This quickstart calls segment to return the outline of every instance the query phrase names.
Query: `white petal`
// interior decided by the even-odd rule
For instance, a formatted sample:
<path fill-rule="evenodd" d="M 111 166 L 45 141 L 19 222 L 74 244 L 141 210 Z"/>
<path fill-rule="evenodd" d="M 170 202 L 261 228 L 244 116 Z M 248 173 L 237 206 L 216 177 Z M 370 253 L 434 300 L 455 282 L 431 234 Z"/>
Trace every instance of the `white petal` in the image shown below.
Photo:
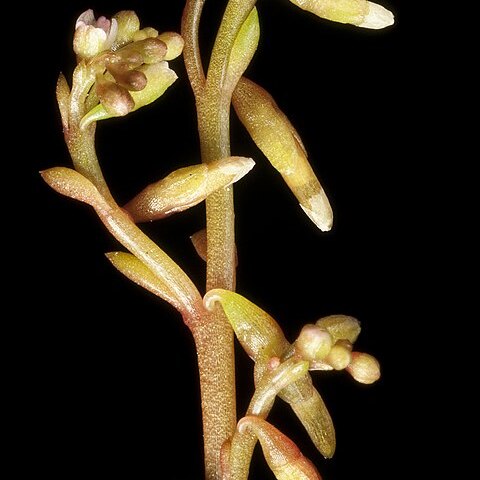
<path fill-rule="evenodd" d="M 118 31 L 118 23 L 116 19 L 112 18 L 110 25 L 110 28 L 108 32 L 108 35 L 105 42 L 104 49 L 108 50 L 109 49 L 111 48 L 116 39 Z"/>
<path fill-rule="evenodd" d="M 78 18 L 76 22 L 75 29 L 76 29 L 81 25 L 93 25 L 95 22 L 94 10 L 90 9 L 82 13 Z"/>
<path fill-rule="evenodd" d="M 394 17 L 393 13 L 382 6 L 372 2 L 368 2 L 369 10 L 367 15 L 361 24 L 357 25 L 360 27 L 372 29 L 381 29 L 389 26 L 394 23 Z"/>

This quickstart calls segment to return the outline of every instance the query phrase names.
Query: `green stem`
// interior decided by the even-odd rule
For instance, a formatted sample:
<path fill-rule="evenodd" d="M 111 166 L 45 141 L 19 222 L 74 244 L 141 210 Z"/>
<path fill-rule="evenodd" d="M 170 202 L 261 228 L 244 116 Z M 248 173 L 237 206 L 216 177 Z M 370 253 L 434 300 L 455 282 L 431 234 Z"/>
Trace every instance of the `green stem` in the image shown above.
<path fill-rule="evenodd" d="M 82 131 L 77 124 L 72 124 L 65 136 L 66 141 L 75 169 L 93 183 L 108 203 L 114 206 L 115 202 L 108 187 L 100 167 L 95 148 L 95 124 L 91 125 Z"/>
<path fill-rule="evenodd" d="M 203 73 L 198 44 L 198 24 L 204 0 L 187 0 L 182 27 L 186 45 L 186 63 L 197 101 L 198 123 L 202 160 L 207 163 L 230 156 L 229 123 L 231 96 L 224 88 L 229 56 L 238 31 L 255 4 L 257 0 L 229 0 L 212 53 L 206 81 L 203 86 Z M 206 480 L 220 480 L 220 450 L 224 442 L 232 436 L 236 428 L 235 365 L 233 331 L 219 306 L 211 315 L 195 338 L 198 356 L 203 418 Z M 207 291 L 214 288 L 235 289 L 235 251 L 233 189 L 229 187 L 209 196 L 206 201 L 207 213 Z"/>
<path fill-rule="evenodd" d="M 93 124 L 84 129 L 80 129 L 80 121 L 87 112 L 85 106 L 89 92 L 93 86 L 95 81 L 95 67 L 82 61 L 76 68 L 73 74 L 73 80 L 68 111 L 68 124 L 64 132 L 65 140 L 75 168 L 80 173 L 92 182 L 109 204 L 115 205 L 115 202 L 111 194 L 102 172 L 96 153 L 95 144 L 95 132 L 96 126 Z"/>
<path fill-rule="evenodd" d="M 185 43 L 183 52 L 183 56 L 189 79 L 192 89 L 197 98 L 203 89 L 205 82 L 205 77 L 202 62 L 198 38 L 200 20 L 205 0 L 187 0 L 182 18 L 181 32 Z"/>

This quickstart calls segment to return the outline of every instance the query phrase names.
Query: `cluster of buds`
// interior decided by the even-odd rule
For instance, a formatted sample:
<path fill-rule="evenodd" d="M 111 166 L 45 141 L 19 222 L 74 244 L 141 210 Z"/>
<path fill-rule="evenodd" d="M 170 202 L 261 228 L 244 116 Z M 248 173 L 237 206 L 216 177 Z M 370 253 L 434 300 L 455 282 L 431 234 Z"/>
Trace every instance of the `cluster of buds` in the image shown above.
<path fill-rule="evenodd" d="M 319 320 L 314 324 L 308 324 L 303 327 L 297 339 L 293 344 L 291 353 L 295 356 L 308 361 L 310 365 L 310 370 L 345 370 L 351 374 L 354 379 L 360 383 L 371 384 L 378 380 L 380 376 L 380 368 L 377 360 L 369 354 L 352 351 L 354 343 L 360 333 L 360 324 L 357 319 L 344 315 L 332 315 Z"/>
<path fill-rule="evenodd" d="M 78 62 L 94 73 L 94 87 L 89 90 L 87 102 L 88 108 L 80 123 L 82 129 L 95 121 L 117 116 L 122 116 L 154 101 L 176 80 L 177 76 L 169 67 L 167 62 L 179 56 L 183 49 L 183 40 L 179 34 L 172 32 L 161 33 L 150 27 L 140 29 L 140 22 L 134 11 L 120 11 L 110 20 L 104 17 L 95 18 L 92 10 L 87 10 L 77 19 L 74 37 L 74 48 Z"/>
<path fill-rule="evenodd" d="M 360 332 L 360 323 L 353 317 L 342 315 L 333 315 L 320 319 L 316 323 L 304 326 L 296 340 L 291 345 L 285 337 L 278 323 L 267 313 L 244 297 L 231 291 L 220 289 L 212 289 L 204 296 L 204 306 L 211 311 L 217 303 L 221 305 L 239 341 L 246 352 L 255 362 L 255 381 L 257 390 L 252 401 L 250 413 L 266 415 L 273 402 L 271 395 L 277 395 L 289 404 L 307 431 L 314 444 L 325 457 L 330 458 L 335 450 L 335 432 L 330 415 L 320 395 L 313 384 L 308 371 L 325 370 L 346 370 L 360 383 L 371 384 L 380 378 L 380 369 L 378 361 L 371 355 L 352 351 L 352 347 Z M 290 382 L 279 382 L 277 378 L 285 370 L 288 374 Z"/>

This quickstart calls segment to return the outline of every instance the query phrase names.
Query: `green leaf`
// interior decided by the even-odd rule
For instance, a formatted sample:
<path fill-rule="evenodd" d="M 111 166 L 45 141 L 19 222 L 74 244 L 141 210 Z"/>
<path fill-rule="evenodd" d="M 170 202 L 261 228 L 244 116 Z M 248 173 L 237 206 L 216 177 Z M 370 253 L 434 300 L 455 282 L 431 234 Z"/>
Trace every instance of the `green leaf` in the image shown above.
<path fill-rule="evenodd" d="M 225 88 L 233 92 L 234 88 L 241 77 L 244 73 L 251 61 L 258 46 L 260 34 L 260 27 L 257 9 L 254 7 L 240 29 L 233 45 L 230 55 L 225 82 Z"/>
<path fill-rule="evenodd" d="M 301 452 L 295 443 L 272 425 L 263 419 L 257 416 L 249 415 L 240 420 L 237 427 L 240 434 L 251 430 L 256 435 L 261 445 L 266 460 L 270 468 L 278 480 L 321 480 L 320 475 L 315 467 Z"/>
<path fill-rule="evenodd" d="M 299 202 L 300 206 L 317 227 L 324 231 L 331 230 L 333 219 L 333 213 L 327 197 L 307 158 L 307 154 L 298 134 L 286 116 L 279 108 L 272 97 L 262 88 L 253 82 L 243 77 L 238 83 L 233 96 L 233 103 L 236 113 L 256 144 L 265 155 L 273 166 L 281 175 Z"/>
<path fill-rule="evenodd" d="M 271 316 L 244 297 L 232 291 L 221 289 L 211 289 L 204 297 L 203 301 L 206 309 L 212 311 L 216 303 L 220 303 L 228 320 L 232 326 L 239 341 L 249 356 L 255 360 L 258 358 L 268 358 L 276 356 L 280 357 L 289 345 L 279 325 Z"/>
<path fill-rule="evenodd" d="M 150 221 L 162 218 L 176 212 L 181 212 L 205 200 L 208 195 L 237 181 L 249 172 L 254 166 L 253 160 L 245 157 L 229 157 L 207 164 L 199 164 L 178 169 L 173 172 L 163 179 L 148 186 L 133 199 L 124 206 L 136 222 Z"/>
<path fill-rule="evenodd" d="M 108 260 L 112 263 L 114 267 L 131 280 L 174 306 L 177 310 L 181 311 L 181 305 L 178 301 L 176 296 L 167 283 L 160 278 L 140 260 L 132 254 L 124 252 L 111 252 L 106 254 Z"/>

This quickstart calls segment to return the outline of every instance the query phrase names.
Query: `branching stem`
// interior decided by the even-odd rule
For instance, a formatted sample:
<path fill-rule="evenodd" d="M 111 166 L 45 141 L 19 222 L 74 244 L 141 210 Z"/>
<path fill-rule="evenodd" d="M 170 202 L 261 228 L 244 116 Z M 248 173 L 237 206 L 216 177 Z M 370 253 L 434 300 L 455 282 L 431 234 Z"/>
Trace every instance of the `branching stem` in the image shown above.
<path fill-rule="evenodd" d="M 182 26 L 182 33 L 186 42 L 185 49 L 185 60 L 197 103 L 198 123 L 202 160 L 207 163 L 230 156 L 229 123 L 231 96 L 224 88 L 225 76 L 232 46 L 240 28 L 257 0 L 229 0 L 213 49 L 206 79 L 204 78 L 198 41 L 198 29 L 204 0 L 187 0 Z M 235 366 L 233 332 L 221 309 L 217 307 L 205 324 L 201 335 L 195 336 L 198 355 L 202 402 L 204 437 L 206 480 L 216 480 L 220 479 L 220 450 L 223 443 L 234 434 L 236 423 L 235 380 Z M 214 288 L 235 289 L 235 251 L 233 189 L 229 187 L 207 197 L 207 291 Z"/>

